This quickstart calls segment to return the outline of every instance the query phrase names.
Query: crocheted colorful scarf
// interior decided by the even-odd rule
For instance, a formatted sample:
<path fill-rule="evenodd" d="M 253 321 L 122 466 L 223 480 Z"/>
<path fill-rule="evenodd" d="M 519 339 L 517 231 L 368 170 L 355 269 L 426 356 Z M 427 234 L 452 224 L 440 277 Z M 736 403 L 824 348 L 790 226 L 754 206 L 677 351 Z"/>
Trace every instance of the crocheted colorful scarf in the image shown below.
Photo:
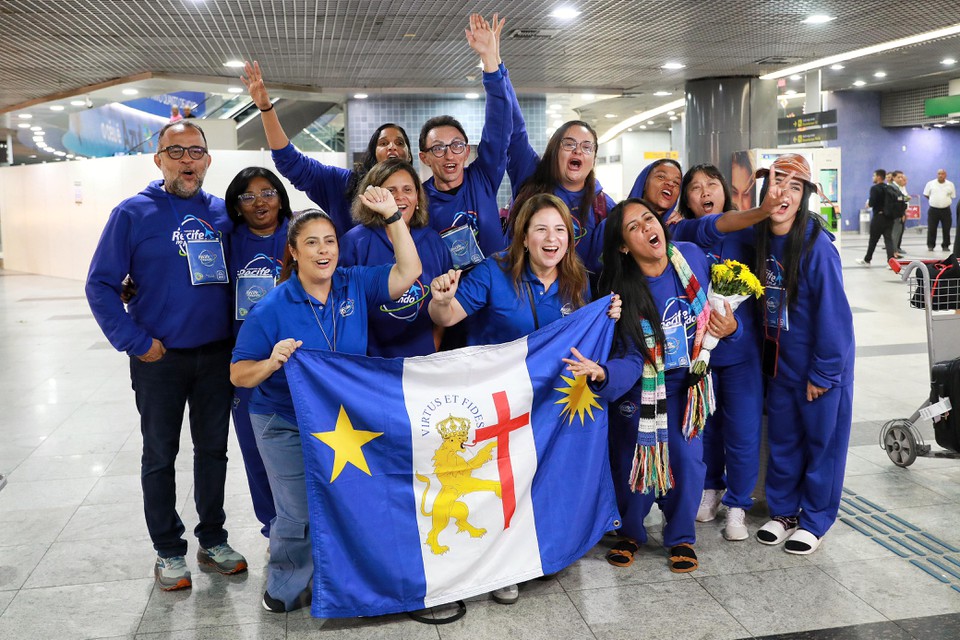
<path fill-rule="evenodd" d="M 669 462 L 665 378 L 663 360 L 663 346 L 656 343 L 652 326 L 647 319 L 640 319 L 647 350 L 654 355 L 654 362 L 645 361 L 642 376 L 641 405 L 636 448 L 630 476 L 631 491 L 639 490 L 645 493 L 652 489 L 657 497 L 663 495 L 674 485 Z M 667 255 L 677 274 L 685 291 L 697 324 L 691 361 L 695 360 L 700 351 L 709 318 L 710 308 L 706 295 L 685 259 L 673 244 L 668 244 Z M 689 387 L 682 431 L 688 440 L 700 435 L 707 418 L 715 411 L 715 400 L 709 370 L 705 376 L 697 376 Z"/>

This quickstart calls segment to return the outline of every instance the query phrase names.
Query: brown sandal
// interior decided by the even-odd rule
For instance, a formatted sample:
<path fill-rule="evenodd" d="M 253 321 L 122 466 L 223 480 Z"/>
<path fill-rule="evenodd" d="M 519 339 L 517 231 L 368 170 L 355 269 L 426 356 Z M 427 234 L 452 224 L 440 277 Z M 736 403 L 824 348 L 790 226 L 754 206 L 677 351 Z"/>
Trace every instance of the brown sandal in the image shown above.
<path fill-rule="evenodd" d="M 639 551 L 639 547 L 634 540 L 627 538 L 623 538 L 616 543 L 612 547 L 606 554 L 606 559 L 610 564 L 620 567 L 626 567 L 631 565 L 634 559 L 634 555 Z"/>
<path fill-rule="evenodd" d="M 694 571 L 699 567 L 698 560 L 695 552 L 690 544 L 685 543 L 672 547 L 671 546 L 669 559 L 670 563 L 670 571 L 674 573 L 686 573 Z"/>

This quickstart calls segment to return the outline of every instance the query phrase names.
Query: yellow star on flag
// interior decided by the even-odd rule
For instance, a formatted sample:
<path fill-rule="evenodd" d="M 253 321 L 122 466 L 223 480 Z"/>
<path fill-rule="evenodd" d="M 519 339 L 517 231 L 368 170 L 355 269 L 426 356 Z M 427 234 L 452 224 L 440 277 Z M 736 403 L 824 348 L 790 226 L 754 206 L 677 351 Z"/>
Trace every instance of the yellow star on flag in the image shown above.
<path fill-rule="evenodd" d="M 362 431 L 355 430 L 342 405 L 341 406 L 335 429 L 331 431 L 311 434 L 334 450 L 335 456 L 332 475 L 330 482 L 334 482 L 346 465 L 350 463 L 368 475 L 372 475 L 362 451 L 363 445 L 384 434 L 380 432 Z"/>

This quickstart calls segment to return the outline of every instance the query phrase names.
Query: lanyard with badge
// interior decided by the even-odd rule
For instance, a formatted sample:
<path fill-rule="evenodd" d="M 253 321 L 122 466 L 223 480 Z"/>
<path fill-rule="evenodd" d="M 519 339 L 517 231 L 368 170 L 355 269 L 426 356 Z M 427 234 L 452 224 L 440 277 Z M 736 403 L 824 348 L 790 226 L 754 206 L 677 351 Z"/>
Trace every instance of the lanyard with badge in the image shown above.
<path fill-rule="evenodd" d="M 186 215 L 178 225 L 177 234 L 181 241 L 180 254 L 187 257 L 191 283 L 194 286 L 209 284 L 221 284 L 228 283 L 229 279 L 224 256 L 223 246 L 220 238 L 222 234 L 205 221 L 192 215 Z M 187 229 L 183 228 L 191 222 L 195 222 L 199 229 L 193 228 Z"/>
<path fill-rule="evenodd" d="M 688 331 L 689 319 L 695 320 L 689 312 L 689 303 L 686 298 L 676 297 L 668 301 L 663 313 L 661 324 L 664 335 L 663 361 L 665 371 L 680 368 L 689 368 L 691 362 Z M 668 317 L 668 316 L 674 306 L 677 310 Z"/>
<path fill-rule="evenodd" d="M 278 259 L 259 253 L 237 272 L 235 304 L 235 320 L 244 320 L 253 305 L 259 301 L 271 290 L 276 286 L 276 281 L 281 269 L 281 263 Z"/>

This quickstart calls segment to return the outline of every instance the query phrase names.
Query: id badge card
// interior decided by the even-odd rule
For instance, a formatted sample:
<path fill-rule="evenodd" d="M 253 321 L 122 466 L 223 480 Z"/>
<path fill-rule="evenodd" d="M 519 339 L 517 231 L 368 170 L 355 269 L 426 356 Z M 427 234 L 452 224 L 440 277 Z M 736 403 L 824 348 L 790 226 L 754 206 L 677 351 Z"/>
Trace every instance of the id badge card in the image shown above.
<path fill-rule="evenodd" d="M 273 276 L 267 275 L 238 275 L 236 283 L 235 310 L 235 320 L 244 320 L 253 305 L 258 302 L 271 290 L 277 285 Z"/>
<path fill-rule="evenodd" d="M 765 289 L 765 298 L 764 321 L 765 326 L 785 330 L 789 330 L 788 308 L 785 304 L 786 294 L 785 290 L 779 287 L 767 286 Z"/>
<path fill-rule="evenodd" d="M 454 269 L 466 269 L 471 268 L 482 261 L 484 257 L 477 243 L 472 230 L 467 224 L 444 231 L 441 235 L 451 255 Z"/>
<path fill-rule="evenodd" d="M 664 371 L 678 368 L 688 368 L 690 365 L 689 344 L 687 339 L 686 328 L 681 324 L 663 328 L 665 338 L 664 347 Z"/>
<path fill-rule="evenodd" d="M 222 245 L 219 239 L 215 240 L 192 240 L 186 242 L 186 251 L 192 286 L 210 284 L 220 284 L 229 282 Z"/>

